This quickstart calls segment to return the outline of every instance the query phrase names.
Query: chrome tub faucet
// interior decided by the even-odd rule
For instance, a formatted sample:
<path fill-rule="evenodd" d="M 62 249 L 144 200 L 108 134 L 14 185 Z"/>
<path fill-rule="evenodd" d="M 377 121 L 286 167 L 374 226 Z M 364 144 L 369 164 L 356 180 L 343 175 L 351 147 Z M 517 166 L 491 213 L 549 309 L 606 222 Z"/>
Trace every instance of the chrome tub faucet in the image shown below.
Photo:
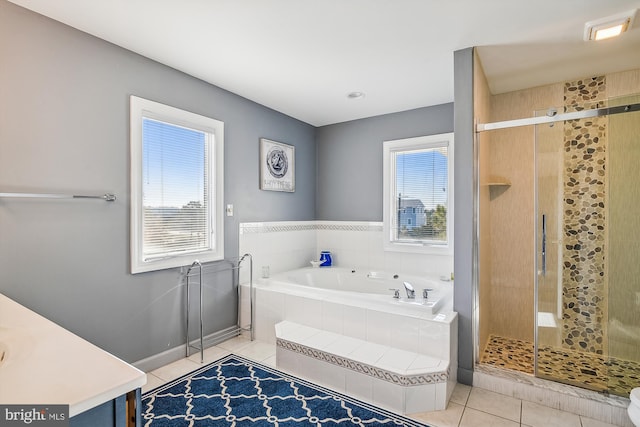
<path fill-rule="evenodd" d="M 415 299 L 415 290 L 413 286 L 409 283 L 407 282 L 403 282 L 403 284 L 405 288 L 407 294 L 407 298 L 410 299 Z"/>

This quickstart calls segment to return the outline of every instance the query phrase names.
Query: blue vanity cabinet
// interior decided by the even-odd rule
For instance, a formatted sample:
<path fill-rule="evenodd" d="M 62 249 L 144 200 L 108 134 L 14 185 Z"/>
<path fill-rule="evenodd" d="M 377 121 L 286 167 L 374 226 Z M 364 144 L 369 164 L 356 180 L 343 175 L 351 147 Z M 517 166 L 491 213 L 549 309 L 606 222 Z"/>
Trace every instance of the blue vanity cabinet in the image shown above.
<path fill-rule="evenodd" d="M 126 394 L 104 403 L 70 418 L 70 427 L 139 427 L 142 425 L 141 420 L 141 392 L 139 388 Z"/>

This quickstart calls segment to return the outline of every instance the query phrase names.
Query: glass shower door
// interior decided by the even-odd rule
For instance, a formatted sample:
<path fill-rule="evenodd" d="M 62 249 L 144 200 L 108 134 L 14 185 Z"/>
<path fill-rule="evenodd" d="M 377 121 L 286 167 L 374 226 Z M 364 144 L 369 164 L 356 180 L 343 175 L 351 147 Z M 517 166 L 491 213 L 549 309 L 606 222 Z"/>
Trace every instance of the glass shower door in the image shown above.
<path fill-rule="evenodd" d="M 640 111 L 609 115 L 608 130 L 607 179 L 608 183 L 607 254 L 607 338 L 608 350 L 606 363 L 608 371 L 607 386 L 610 393 L 624 396 L 628 396 L 631 389 L 640 386 L 640 264 L 638 260 L 640 247 Z M 609 100 L 609 106 L 628 105 L 640 103 L 640 95 Z"/>
<path fill-rule="evenodd" d="M 536 364 L 536 376 L 599 391 L 606 391 L 608 374 L 604 356 L 607 352 L 606 327 L 606 226 L 606 117 L 591 118 L 558 122 L 552 127 L 545 125 L 536 125 L 537 241 L 538 267 L 537 275 Z"/>
<path fill-rule="evenodd" d="M 535 373 L 539 377 L 600 391 L 606 391 L 607 367 L 600 362 L 606 350 L 604 337 L 605 291 L 606 287 L 604 250 L 605 232 L 604 224 L 605 212 L 605 159 L 603 117 L 557 122 L 552 126 L 545 124 L 536 126 L 537 271 Z"/>
<path fill-rule="evenodd" d="M 536 299 L 535 376 L 601 392 L 627 396 L 632 388 L 640 386 L 640 264 L 637 259 L 640 250 L 640 111 L 547 124 L 536 125 Z M 639 103 L 640 96 L 605 101 L 609 107 Z"/>
<path fill-rule="evenodd" d="M 535 132 L 536 193 L 536 284 L 535 355 L 534 359 L 536 376 L 556 380 L 555 368 L 557 355 L 554 349 L 561 348 L 563 319 L 562 282 L 562 254 L 563 183 L 564 163 L 563 128 L 562 123 L 557 123 L 552 126 L 548 124 L 536 125 Z M 536 116 L 551 115 L 556 110 L 536 112 Z"/>

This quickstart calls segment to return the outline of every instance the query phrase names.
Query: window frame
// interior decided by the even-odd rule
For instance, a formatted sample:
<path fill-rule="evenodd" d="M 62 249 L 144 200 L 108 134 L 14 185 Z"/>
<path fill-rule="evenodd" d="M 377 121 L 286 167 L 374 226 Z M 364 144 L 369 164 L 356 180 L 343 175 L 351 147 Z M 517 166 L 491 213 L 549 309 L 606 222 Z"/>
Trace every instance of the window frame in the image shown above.
<path fill-rule="evenodd" d="M 224 259 L 224 122 L 146 99 L 130 95 L 130 184 L 131 188 L 130 217 L 130 254 L 132 274 L 186 266 L 197 260 L 203 263 Z M 209 178 L 208 192 L 209 208 L 208 226 L 211 232 L 209 249 L 176 255 L 171 254 L 144 260 L 143 241 L 144 235 L 143 218 L 144 214 L 143 203 L 143 119 L 150 119 L 207 133 L 207 147 L 209 158 L 206 174 Z"/>
<path fill-rule="evenodd" d="M 454 133 L 446 133 L 402 139 L 383 141 L 383 229 L 384 237 L 383 242 L 384 250 L 388 251 L 445 255 L 453 255 L 454 229 L 453 231 L 454 208 L 453 204 L 454 198 Z M 447 146 L 447 176 L 448 181 L 447 196 L 447 241 L 439 245 L 432 241 L 417 241 L 413 242 L 394 240 L 394 228 L 392 223 L 395 215 L 397 201 L 396 187 L 395 183 L 396 177 L 395 153 L 416 150 L 421 150 L 442 147 Z"/>

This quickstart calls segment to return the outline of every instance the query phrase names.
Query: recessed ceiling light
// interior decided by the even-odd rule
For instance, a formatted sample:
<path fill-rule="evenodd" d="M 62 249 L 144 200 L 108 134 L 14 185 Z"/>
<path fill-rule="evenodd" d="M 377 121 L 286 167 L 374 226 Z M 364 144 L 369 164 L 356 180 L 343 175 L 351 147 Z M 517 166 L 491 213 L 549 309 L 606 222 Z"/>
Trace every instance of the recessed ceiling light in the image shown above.
<path fill-rule="evenodd" d="M 637 9 L 603 18 L 585 23 L 584 40 L 588 41 L 593 40 L 602 40 L 618 36 L 624 32 L 630 29 L 633 23 L 637 10 Z"/>
<path fill-rule="evenodd" d="M 348 99 L 360 99 L 364 97 L 366 93 L 358 91 L 355 91 L 350 93 L 347 96 Z"/>

